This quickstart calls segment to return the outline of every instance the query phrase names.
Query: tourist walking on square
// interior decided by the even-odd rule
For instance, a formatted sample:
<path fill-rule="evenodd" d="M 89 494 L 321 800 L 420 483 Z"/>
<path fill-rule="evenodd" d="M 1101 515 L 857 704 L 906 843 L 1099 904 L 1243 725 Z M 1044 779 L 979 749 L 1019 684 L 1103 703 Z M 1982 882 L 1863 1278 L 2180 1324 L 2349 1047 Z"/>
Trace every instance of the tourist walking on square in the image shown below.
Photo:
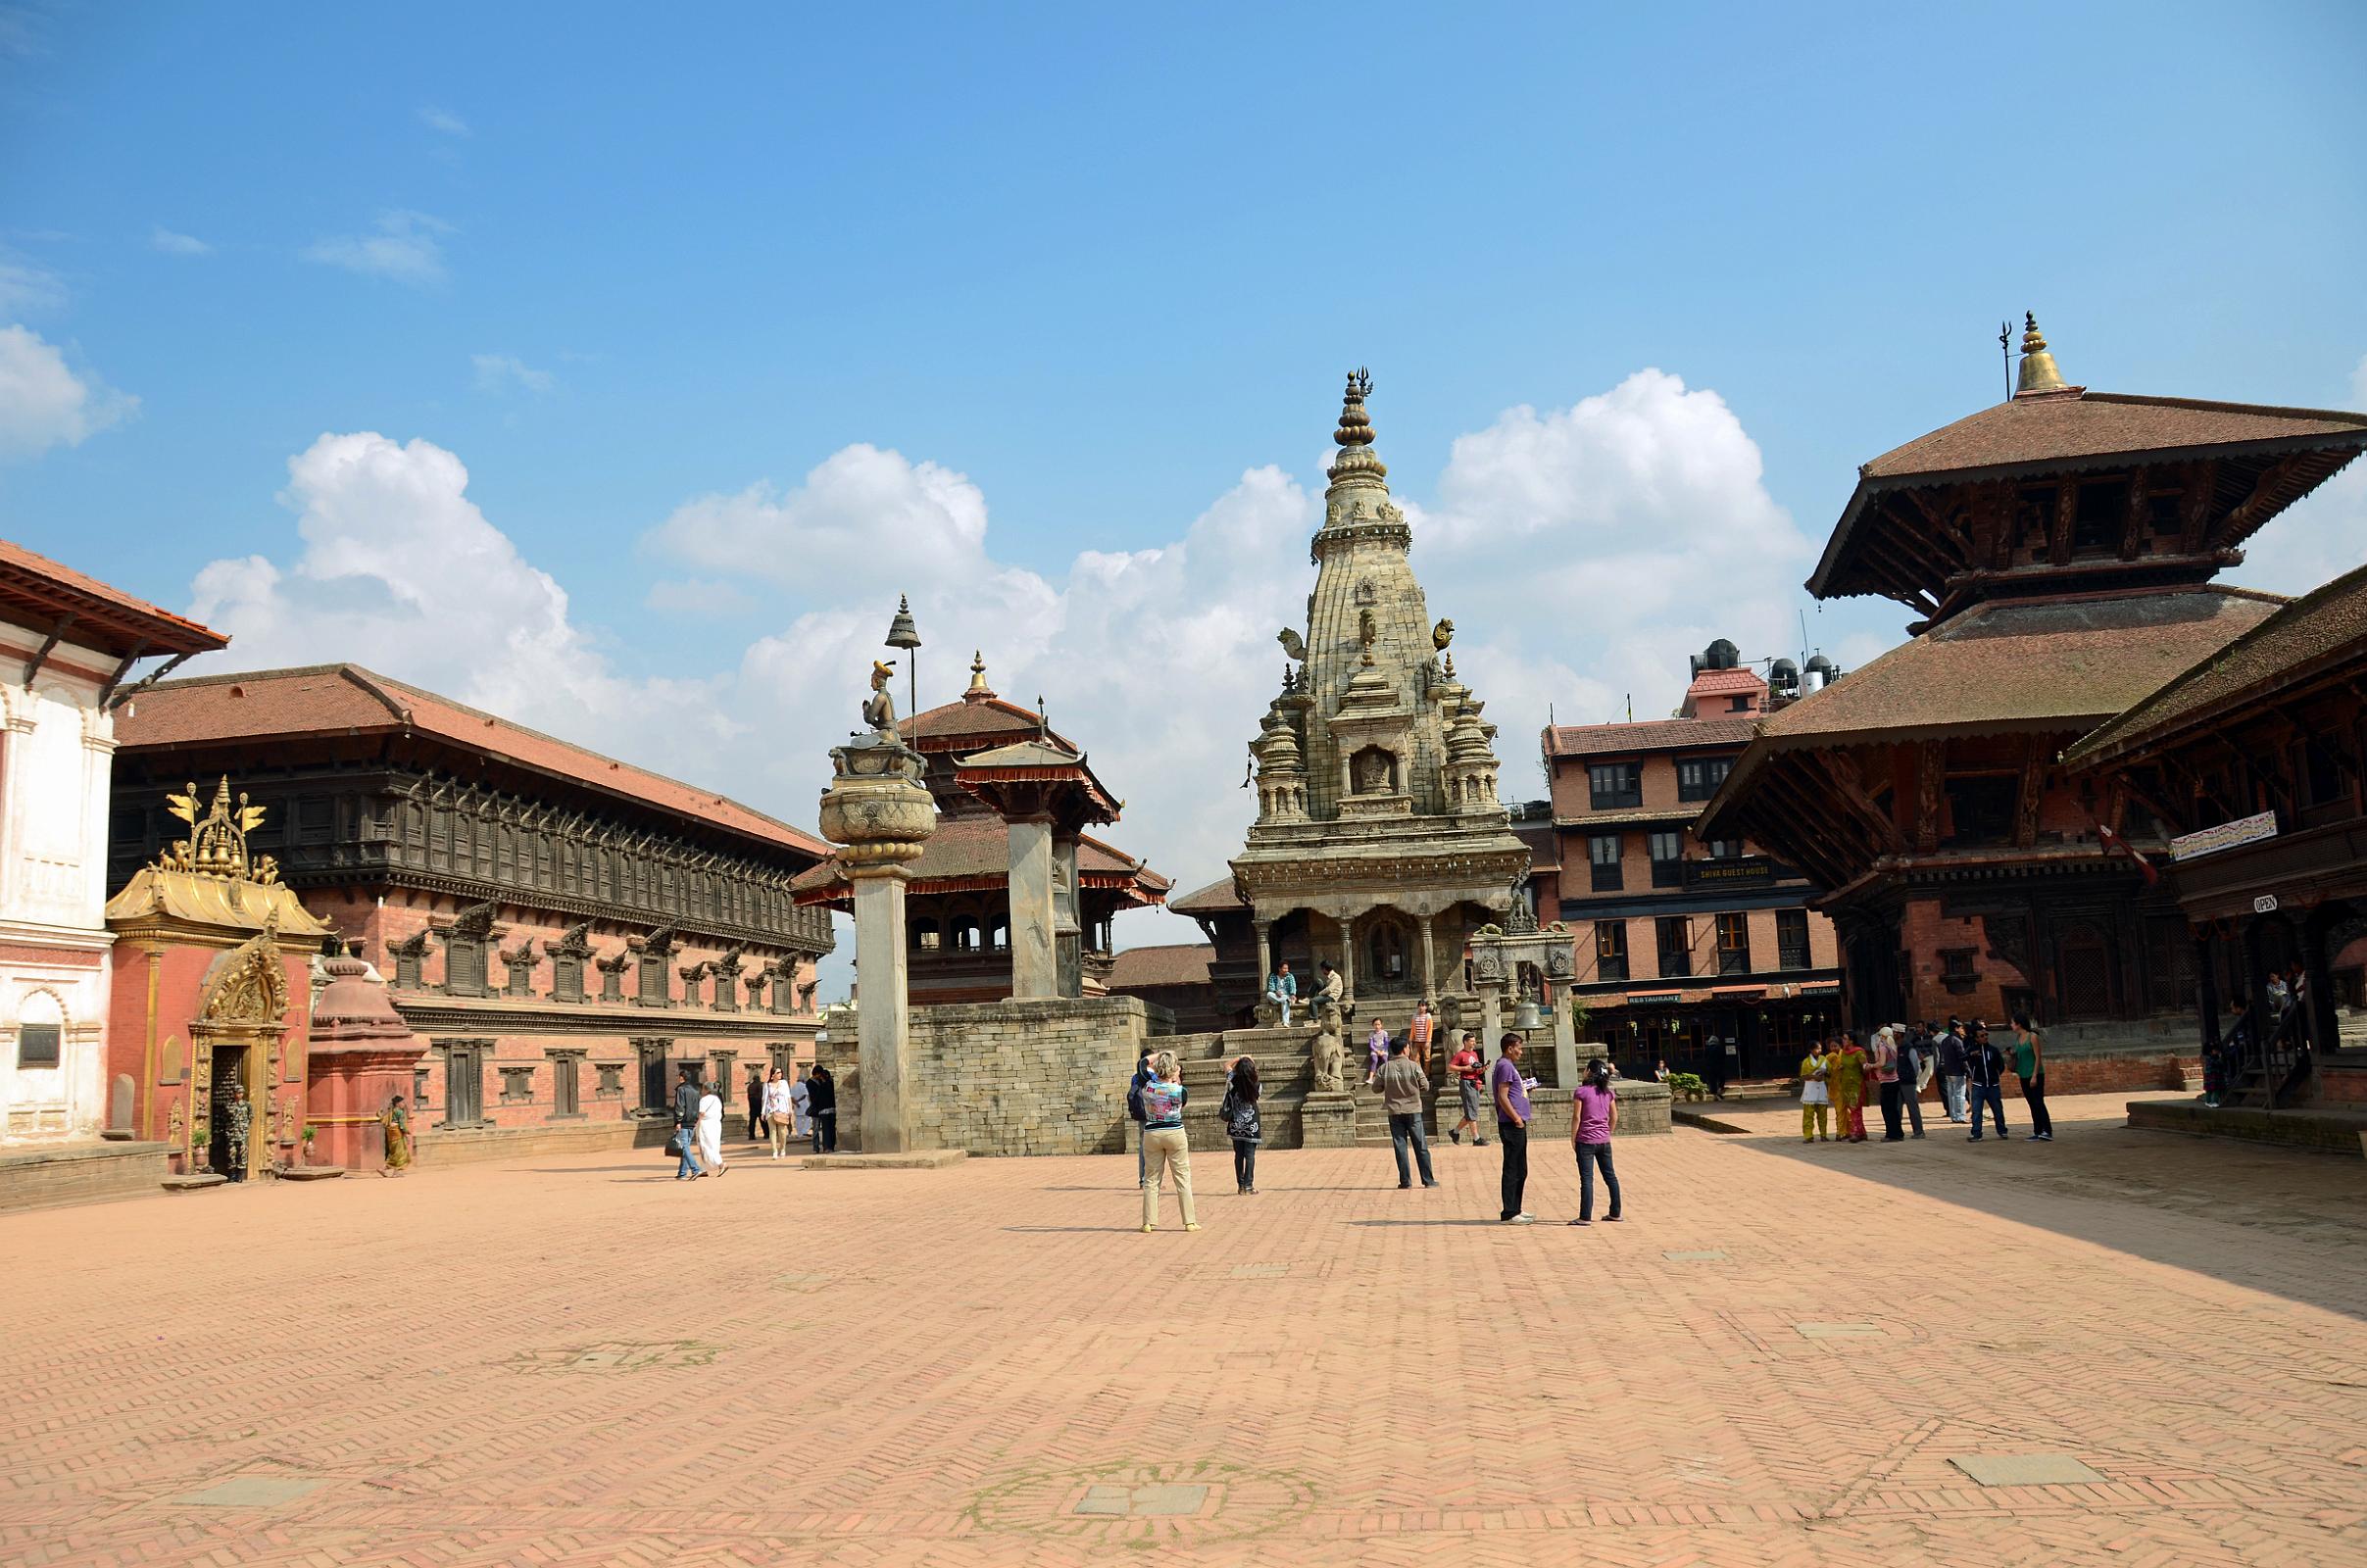
<path fill-rule="evenodd" d="M 1863 1052 L 1844 1034 L 1834 1037 L 1828 1050 L 1828 1082 L 1833 1102 L 1836 1137 L 1847 1142 L 1863 1142 L 1866 1138 L 1863 1110 L 1866 1088 L 1866 1061 Z"/>
<path fill-rule="evenodd" d="M 1828 1058 L 1819 1042 L 1810 1041 L 1808 1052 L 1800 1064 L 1802 1142 L 1832 1141 L 1827 1129 L 1827 1114 L 1831 1099 L 1828 1083 Z"/>
<path fill-rule="evenodd" d="M 410 1166 L 412 1155 L 412 1142 L 405 1097 L 399 1094 L 394 1096 L 380 1119 L 384 1135 L 385 1162 L 380 1174 L 384 1176 L 398 1175 Z"/>
<path fill-rule="evenodd" d="M 1141 1091 L 1145 1114 L 1143 1138 L 1145 1164 L 1142 1180 L 1143 1232 L 1150 1233 L 1157 1229 L 1159 1199 L 1163 1175 L 1171 1170 L 1185 1231 L 1197 1231 L 1188 1145 L 1182 1119 L 1189 1093 L 1178 1080 L 1177 1060 L 1171 1052 L 1161 1051 L 1152 1059 L 1153 1077 Z"/>
<path fill-rule="evenodd" d="M 1407 1027 L 1405 1038 L 1407 1058 L 1427 1077 L 1436 1025 L 1428 1001 L 1418 1002 L 1414 1014 Z"/>
<path fill-rule="evenodd" d="M 1962 1123 L 1966 1118 L 1967 1056 L 1960 1020 L 1951 1015 L 1945 1029 L 1938 1033 L 1935 1040 L 1948 1117 L 1951 1122 Z"/>
<path fill-rule="evenodd" d="M 1483 1147 L 1489 1142 L 1480 1132 L 1478 1118 L 1482 1105 L 1485 1069 L 1476 1035 L 1467 1031 L 1461 1035 L 1458 1048 L 1449 1060 L 1449 1070 L 1455 1076 L 1461 1119 L 1451 1133 L 1451 1142 L 1459 1144 L 1465 1130 L 1472 1132 L 1474 1147 Z"/>
<path fill-rule="evenodd" d="M 1966 1046 L 1967 1083 L 1971 1131 L 1969 1141 L 1982 1141 L 1982 1112 L 1985 1105 L 1994 1113 L 1997 1135 L 2001 1139 L 2008 1136 L 2001 1096 L 2002 1056 L 1990 1038 L 1990 1032 L 1984 1022 L 1976 1020 L 1970 1025 Z"/>
<path fill-rule="evenodd" d="M 715 1086 L 709 1086 L 698 1102 L 697 1141 L 701 1175 L 720 1176 L 726 1169 L 721 1151 L 723 1113 L 723 1101 Z"/>
<path fill-rule="evenodd" d="M 679 1155 L 676 1180 L 694 1179 L 700 1174 L 695 1148 L 699 1113 L 700 1092 L 694 1077 L 695 1069 L 691 1064 L 685 1063 L 678 1068 L 678 1080 L 672 1097 L 676 1128 L 674 1140 Z"/>
<path fill-rule="evenodd" d="M 1226 1093 L 1219 1113 L 1233 1147 L 1238 1195 L 1256 1195 L 1256 1155 L 1262 1139 L 1260 1104 L 1260 1080 L 1255 1057 L 1245 1054 L 1238 1058 L 1228 1073 Z"/>
<path fill-rule="evenodd" d="M 751 1142 L 761 1142 L 765 1138 L 764 1123 L 765 1108 L 764 1098 L 764 1076 L 751 1069 L 747 1083 L 747 1103 L 748 1107 L 747 1136 Z"/>
<path fill-rule="evenodd" d="M 1490 1069 L 1489 1079 L 1497 1112 L 1503 1151 L 1500 1222 L 1531 1225 L 1535 1220 L 1523 1208 L 1528 1165 L 1528 1126 L 1531 1114 L 1528 1086 L 1518 1066 L 1524 1043 L 1518 1034 L 1505 1033 L 1500 1043 L 1501 1054 Z"/>
<path fill-rule="evenodd" d="M 1367 1087 L 1375 1086 L 1380 1071 L 1392 1051 L 1391 1039 L 1382 1022 L 1375 1018 L 1367 1042 Z"/>
<path fill-rule="evenodd" d="M 2015 1039 L 2012 1049 L 2014 1069 L 2020 1081 L 2024 1098 L 2034 1129 L 2028 1141 L 2052 1141 L 2052 1123 L 2046 1102 L 2046 1077 L 2043 1045 L 2039 1032 L 2028 1015 L 2018 1015 L 2011 1020 Z"/>
<path fill-rule="evenodd" d="M 1893 1025 L 1894 1039 L 1901 1042 L 1900 1066 L 1902 1097 L 1913 1139 L 1925 1138 L 1920 1096 L 1933 1074 L 1933 1053 L 1928 1034 L 1920 1027 L 1899 1023 Z"/>
<path fill-rule="evenodd" d="M 225 1176 L 229 1182 L 240 1183 L 246 1180 L 253 1110 L 243 1083 L 235 1083 L 229 1096 L 218 1104 L 216 1115 L 224 1149 Z"/>
<path fill-rule="evenodd" d="M 1734 1036 L 1710 1040 L 1705 1066 L 1706 1086 L 1714 1100 L 1722 1102 L 1729 1082 L 1739 1074 L 1739 1045 Z"/>
<path fill-rule="evenodd" d="M 812 1070 L 809 1083 L 809 1102 L 814 1125 L 813 1146 L 816 1152 L 827 1153 L 836 1152 L 836 1105 L 834 1077 L 827 1067 L 817 1063 Z"/>
<path fill-rule="evenodd" d="M 811 1093 L 804 1069 L 793 1069 L 794 1076 L 789 1093 L 793 1121 L 793 1135 L 802 1141 L 810 1136 L 812 1131 L 811 1104 Z"/>
<path fill-rule="evenodd" d="M 1883 1142 L 1904 1141 L 1901 1123 L 1901 1089 L 1899 1046 L 1890 1026 L 1885 1025 L 1874 1033 L 1870 1066 L 1874 1077 L 1884 1127 Z"/>
<path fill-rule="evenodd" d="M 1573 1093 L 1573 1146 L 1581 1177 L 1580 1216 L 1570 1222 L 1574 1227 L 1592 1224 L 1596 1174 L 1599 1168 L 1607 1192 L 1606 1222 L 1622 1219 L 1621 1190 L 1613 1165 L 1611 1138 L 1617 1121 L 1616 1098 L 1607 1061 L 1600 1056 L 1590 1061 L 1587 1077 Z"/>
<path fill-rule="evenodd" d="M 761 1108 L 770 1141 L 772 1158 L 777 1160 L 786 1158 L 790 1137 L 794 1126 L 791 1084 L 779 1066 L 772 1067 L 763 1089 Z"/>
<path fill-rule="evenodd" d="M 1424 1188 L 1440 1186 L 1434 1177 L 1424 1124 L 1424 1103 L 1430 1084 L 1426 1074 L 1408 1057 L 1405 1041 L 1392 1043 L 1378 1079 L 1388 1119 L 1400 1190 L 1411 1187 L 1407 1149 L 1410 1143 Z"/>
<path fill-rule="evenodd" d="M 1297 982 L 1287 959 L 1281 961 L 1273 974 L 1269 976 L 1266 991 L 1267 998 L 1279 1007 L 1280 1022 L 1284 1028 L 1292 1025 L 1292 1011 L 1297 996 Z"/>

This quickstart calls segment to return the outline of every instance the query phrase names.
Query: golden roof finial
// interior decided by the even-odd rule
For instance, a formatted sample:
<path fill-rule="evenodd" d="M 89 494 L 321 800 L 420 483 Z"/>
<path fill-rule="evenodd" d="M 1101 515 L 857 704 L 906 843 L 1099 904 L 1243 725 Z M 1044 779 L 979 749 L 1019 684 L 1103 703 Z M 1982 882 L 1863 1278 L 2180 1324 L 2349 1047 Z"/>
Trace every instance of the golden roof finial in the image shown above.
<path fill-rule="evenodd" d="M 965 701 L 983 701 L 996 695 L 986 682 L 985 673 L 986 667 L 981 651 L 974 651 L 969 683 L 963 695 Z"/>
<path fill-rule="evenodd" d="M 2059 373 L 2045 338 L 2037 326 L 2034 314 L 2026 312 L 2026 327 L 2022 342 L 2022 353 L 2015 396 L 2070 390 Z"/>

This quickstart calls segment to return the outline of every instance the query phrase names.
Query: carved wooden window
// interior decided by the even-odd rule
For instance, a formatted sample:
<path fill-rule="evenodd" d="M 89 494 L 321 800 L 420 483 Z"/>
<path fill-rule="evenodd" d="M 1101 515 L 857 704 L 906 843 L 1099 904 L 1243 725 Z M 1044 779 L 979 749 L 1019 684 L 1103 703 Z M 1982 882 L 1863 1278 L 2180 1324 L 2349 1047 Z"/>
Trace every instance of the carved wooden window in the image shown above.
<path fill-rule="evenodd" d="M 533 1078 L 535 1069 L 530 1064 L 520 1065 L 498 1064 L 497 1069 L 502 1079 L 500 1102 L 504 1104 L 518 1104 L 530 1103 L 533 1100 Z"/>
<path fill-rule="evenodd" d="M 2111 953 L 2105 941 L 2092 930 L 2066 933 L 2057 944 L 2057 963 L 2063 1017 L 2073 1020 L 2106 1018 L 2116 1015 Z"/>
<path fill-rule="evenodd" d="M 1628 965 L 1625 922 L 1620 920 L 1606 920 L 1594 923 L 1598 977 L 1604 980 L 1624 980 L 1628 978 Z"/>
<path fill-rule="evenodd" d="M 1657 955 L 1657 972 L 1662 977 L 1680 977 L 1691 975 L 1691 949 L 1690 922 L 1685 916 L 1666 916 L 1655 919 L 1655 931 Z"/>
<path fill-rule="evenodd" d="M 597 1098 L 604 1100 L 620 1100 L 623 1094 L 622 1075 L 625 1064 L 621 1062 L 601 1062 L 595 1064 L 598 1073 Z"/>
<path fill-rule="evenodd" d="M 639 956 L 637 983 L 637 1001 L 646 1005 L 669 1005 L 671 1002 L 670 980 L 667 973 L 667 957 L 663 955 L 645 954 Z"/>
<path fill-rule="evenodd" d="M 1957 846 L 2002 844 L 2010 837 L 2019 791 L 2019 775 L 2001 773 L 1948 777 L 1944 786 L 1949 828 L 1946 842 Z"/>
<path fill-rule="evenodd" d="M 563 952 L 553 954 L 553 971 L 551 1000 L 563 1003 L 580 1003 L 584 1001 L 584 956 Z"/>
<path fill-rule="evenodd" d="M 62 1027 L 54 1023 L 28 1023 L 20 1025 L 18 1033 L 18 1067 L 23 1068 L 56 1068 L 62 1063 Z"/>
<path fill-rule="evenodd" d="M 667 1111 L 671 1108 L 671 1089 L 667 1068 L 667 1055 L 673 1041 L 664 1038 L 637 1038 L 629 1042 L 637 1054 L 641 1094 L 640 1107 L 645 1113 L 656 1114 Z"/>
<path fill-rule="evenodd" d="M 1938 955 L 1941 961 L 1940 977 L 1944 987 L 1952 995 L 1967 995 L 1977 988 L 1979 977 L 1976 962 L 1976 949 L 1967 947 L 1939 950 Z"/>
<path fill-rule="evenodd" d="M 487 944 L 483 939 L 462 935 L 456 932 L 447 937 L 445 991 L 452 996 L 476 997 L 485 995 L 487 990 Z"/>
<path fill-rule="evenodd" d="M 1777 909 L 1776 920 L 1778 951 L 1778 967 L 1784 969 L 1804 969 L 1810 967 L 1810 947 L 1808 917 L 1805 908 Z"/>
<path fill-rule="evenodd" d="M 2117 554 L 2128 513 L 2128 483 L 2124 478 L 2084 482 L 2079 487 L 2073 523 L 2072 550 L 2074 555 Z"/>

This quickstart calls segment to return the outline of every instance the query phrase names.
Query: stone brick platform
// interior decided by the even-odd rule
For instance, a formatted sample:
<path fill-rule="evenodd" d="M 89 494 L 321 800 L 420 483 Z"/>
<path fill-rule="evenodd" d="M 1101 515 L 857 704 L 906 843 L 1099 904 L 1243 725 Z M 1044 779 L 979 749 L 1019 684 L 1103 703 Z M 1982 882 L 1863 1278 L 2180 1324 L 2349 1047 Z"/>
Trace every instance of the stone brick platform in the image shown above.
<path fill-rule="evenodd" d="M 1790 1107 L 1723 1107 L 1747 1132 L 1631 1139 L 1616 1149 L 1629 1210 L 1622 1224 L 1566 1229 L 1577 1187 L 1566 1145 L 1536 1144 L 1529 1229 L 1495 1225 L 1497 1150 L 1438 1149 L 1441 1191 L 1397 1192 L 1387 1150 L 1279 1151 L 1260 1157 L 1259 1197 L 1234 1197 L 1223 1160 L 1199 1160 L 1202 1232 L 1142 1235 L 1128 1157 L 968 1160 L 947 1171 L 820 1171 L 742 1156 L 728 1180 L 682 1183 L 647 1155 L 552 1155 L 395 1180 L 245 1187 L 0 1217 L 0 1562 L 368 1568 L 1107 1565 L 1662 1564 L 2352 1566 L 2367 1544 L 2367 1163 L 2126 1129 L 2121 1098 L 2064 1098 L 2054 1145 L 1962 1141 L 1802 1147 Z"/>
<path fill-rule="evenodd" d="M 170 1145 L 159 1142 L 115 1141 L 64 1146 L 0 1154 L 0 1211 L 80 1202 L 157 1191 L 169 1171 Z"/>
<path fill-rule="evenodd" d="M 2197 1099 L 2131 1101 L 2127 1107 L 2129 1126 L 2159 1131 L 2249 1140 L 2346 1155 L 2367 1153 L 2367 1111 L 2327 1108 L 2269 1109 L 2242 1106 L 2206 1106 Z"/>

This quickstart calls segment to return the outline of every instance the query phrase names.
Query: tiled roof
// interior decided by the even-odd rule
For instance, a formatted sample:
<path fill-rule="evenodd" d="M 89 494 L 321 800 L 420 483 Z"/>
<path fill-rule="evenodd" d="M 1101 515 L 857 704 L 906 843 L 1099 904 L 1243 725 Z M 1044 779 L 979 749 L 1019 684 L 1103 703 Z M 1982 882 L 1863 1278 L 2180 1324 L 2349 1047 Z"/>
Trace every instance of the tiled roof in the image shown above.
<path fill-rule="evenodd" d="M 166 681 L 142 693 L 116 715 L 119 747 L 138 752 L 232 741 L 268 741 L 339 734 L 418 733 L 597 791 L 819 858 L 831 854 L 828 844 L 719 795 L 617 761 L 353 664 L 346 663 Z"/>
<path fill-rule="evenodd" d="M 1767 683 L 1754 670 L 1739 668 L 1704 670 L 1694 678 L 1688 688 L 1689 695 L 1734 695 L 1763 691 Z"/>
<path fill-rule="evenodd" d="M 1948 734 L 2084 728 L 2149 694 L 2163 682 L 2269 616 L 2283 600 L 2246 590 L 2209 586 L 2073 601 L 1994 601 L 1977 606 L 1757 722 L 1763 746 L 1754 746 L 1720 794 L 1730 797 L 1755 755 L 1879 733 L 1885 739 L 1926 738 Z"/>
<path fill-rule="evenodd" d="M 1548 728 L 1545 735 L 1545 755 L 1550 758 L 1614 757 L 1638 753 L 1718 746 L 1742 747 L 1753 736 L 1755 719 L 1744 714 L 1724 717 L 1659 720 Z"/>
<path fill-rule="evenodd" d="M 1699 815 L 1704 802 L 1686 802 L 1664 807 L 1649 807 L 1587 811 L 1553 818 L 1554 828 L 1581 829 L 1688 821 Z"/>
<path fill-rule="evenodd" d="M 1040 723 L 1038 713 L 990 695 L 942 705 L 898 722 L 898 732 L 921 752 L 979 750 L 1036 736 Z M 1077 749 L 1055 730 L 1049 738 L 1073 752 Z"/>
<path fill-rule="evenodd" d="M 2108 393 L 2083 393 L 2075 395 L 2025 397 L 1995 405 L 1893 449 L 1864 466 L 1863 476 L 1872 479 L 1920 477 L 2171 450 L 2199 449 L 2270 441 L 2348 436 L 2367 438 L 2367 415 Z"/>
<path fill-rule="evenodd" d="M 1152 946 L 1123 950 L 1114 955 L 1108 986 L 1112 990 L 1140 987 L 1169 986 L 1208 983 L 1214 955 L 1213 946 L 1204 943 Z"/>
<path fill-rule="evenodd" d="M 1009 869 L 1009 828 L 999 816 L 983 815 L 970 817 L 940 817 L 935 832 L 924 843 L 921 856 L 909 866 L 909 895 L 990 889 L 1007 885 Z M 1080 880 L 1087 886 L 1131 889 L 1143 904 L 1160 903 L 1171 882 L 1102 840 L 1080 834 L 1077 863 Z M 802 871 L 791 884 L 802 903 L 827 902 L 851 897 L 844 868 L 833 859 Z"/>
<path fill-rule="evenodd" d="M 0 540 L 0 612 L 45 628 L 69 613 L 76 617 L 65 637 L 83 646 L 124 658 L 135 649 L 149 655 L 192 654 L 224 648 L 229 637 L 133 596 L 10 541 Z"/>
<path fill-rule="evenodd" d="M 1247 906 L 1240 894 L 1234 877 L 1229 872 L 1223 877 L 1187 894 L 1166 901 L 1166 907 L 1183 915 L 1209 914 L 1246 909 Z"/>
<path fill-rule="evenodd" d="M 2073 764 L 2110 760 L 2242 706 L 2253 705 L 2272 693 L 2340 663 L 2358 670 L 2367 661 L 2367 566 L 2339 577 L 2278 611 L 2083 738 L 2065 754 Z"/>

